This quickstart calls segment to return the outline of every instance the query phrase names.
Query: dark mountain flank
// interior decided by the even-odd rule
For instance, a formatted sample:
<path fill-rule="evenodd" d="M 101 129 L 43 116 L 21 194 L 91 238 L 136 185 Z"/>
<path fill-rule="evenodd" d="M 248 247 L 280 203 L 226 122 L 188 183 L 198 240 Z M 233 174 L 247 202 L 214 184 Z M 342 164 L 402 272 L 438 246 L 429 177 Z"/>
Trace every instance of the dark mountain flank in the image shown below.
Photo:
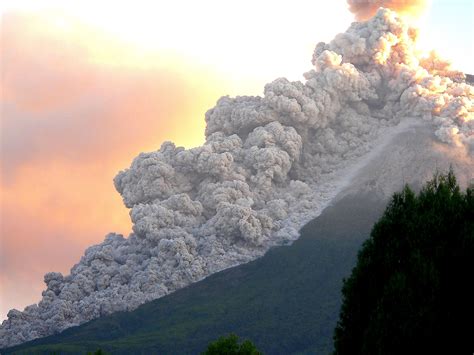
<path fill-rule="evenodd" d="M 465 74 L 466 78 L 466 80 L 465 81 L 470 84 L 474 84 L 474 75 L 472 74 Z"/>
<path fill-rule="evenodd" d="M 113 354 L 194 354 L 202 352 L 210 341 L 231 332 L 251 340 L 266 354 L 328 354 L 332 349 L 332 336 L 338 318 L 341 301 L 342 278 L 349 276 L 362 242 L 367 238 L 374 223 L 387 203 L 375 195 L 367 193 L 347 196 L 325 209 L 321 215 L 303 228 L 299 239 L 290 246 L 273 248 L 263 257 L 252 262 L 219 272 L 201 281 L 155 301 L 146 304 L 131 312 L 116 313 L 67 330 L 57 335 L 35 340 L 18 346 L 3 350 L 1 354 L 50 354 L 55 351 L 64 354 L 85 353 L 99 348 Z"/>

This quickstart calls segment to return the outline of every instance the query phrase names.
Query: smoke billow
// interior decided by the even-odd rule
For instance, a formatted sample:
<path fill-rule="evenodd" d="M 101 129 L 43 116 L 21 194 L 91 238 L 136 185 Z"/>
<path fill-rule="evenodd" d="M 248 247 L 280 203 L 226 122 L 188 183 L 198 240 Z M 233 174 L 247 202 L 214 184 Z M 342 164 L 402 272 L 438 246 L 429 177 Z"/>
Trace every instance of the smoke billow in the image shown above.
<path fill-rule="evenodd" d="M 381 7 L 393 10 L 401 14 L 408 14 L 412 16 L 417 16 L 423 12 L 427 5 L 427 0 L 346 0 L 349 6 L 349 10 L 355 15 L 356 20 L 360 21 L 369 19 L 375 14 L 380 7 Z"/>
<path fill-rule="evenodd" d="M 329 43 L 318 43 L 313 56 L 314 69 L 306 73 L 304 82 L 293 82 L 280 78 L 266 85 L 263 97 L 222 97 L 206 115 L 206 142 L 202 146 L 187 150 L 170 142 L 164 143 L 158 151 L 139 154 L 128 168 L 117 175 L 114 183 L 130 213 L 134 231 L 128 238 L 115 234 L 108 235 L 103 243 L 90 247 L 68 276 L 51 272 L 45 275 L 46 290 L 40 303 L 25 308 L 23 312 L 12 310 L 0 328 L 0 346 L 12 345 L 51 334 L 115 311 L 132 310 L 146 302 L 160 297 L 222 269 L 258 258 L 272 246 L 288 243 L 295 239 L 302 224 L 328 201 L 335 189 L 334 178 L 344 168 L 369 151 L 374 141 L 384 132 L 409 118 L 430 123 L 441 143 L 462 145 L 470 152 L 474 147 L 474 88 L 463 82 L 463 74 L 452 70 L 445 62 L 435 56 L 421 60 L 414 52 L 416 32 L 389 10 L 382 9 L 368 22 L 356 23 Z"/>

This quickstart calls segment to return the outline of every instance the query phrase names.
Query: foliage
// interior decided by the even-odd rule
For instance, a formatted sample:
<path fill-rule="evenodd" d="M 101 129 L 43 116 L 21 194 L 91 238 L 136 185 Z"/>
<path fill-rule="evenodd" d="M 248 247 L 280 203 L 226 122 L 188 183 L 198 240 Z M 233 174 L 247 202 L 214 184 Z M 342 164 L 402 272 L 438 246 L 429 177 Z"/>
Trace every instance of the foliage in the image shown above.
<path fill-rule="evenodd" d="M 226 337 L 222 336 L 217 340 L 209 344 L 209 345 L 206 351 L 201 354 L 203 355 L 261 355 L 261 354 L 250 340 L 246 340 L 239 344 L 239 339 L 236 334 L 231 334 Z"/>
<path fill-rule="evenodd" d="M 461 191 L 451 170 L 448 174 L 436 175 L 417 195 L 408 187 L 393 196 L 392 200 L 382 217 L 374 227 L 370 236 L 359 253 L 357 264 L 350 277 L 344 281 L 342 306 L 339 321 L 334 334 L 335 354 L 361 354 L 444 353 L 472 353 L 474 346 L 472 324 L 474 317 L 474 296 L 471 283 L 474 278 L 474 191 L 469 187 L 464 194 Z"/>

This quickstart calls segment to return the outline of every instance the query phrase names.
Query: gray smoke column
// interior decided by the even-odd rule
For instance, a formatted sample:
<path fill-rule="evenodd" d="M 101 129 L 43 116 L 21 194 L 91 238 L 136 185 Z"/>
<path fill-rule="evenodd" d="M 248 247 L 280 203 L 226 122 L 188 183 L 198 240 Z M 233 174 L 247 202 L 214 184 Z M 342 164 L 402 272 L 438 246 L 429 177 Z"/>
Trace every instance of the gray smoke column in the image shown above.
<path fill-rule="evenodd" d="M 427 7 L 427 0 L 346 0 L 349 6 L 349 10 L 355 15 L 356 20 L 366 20 L 372 17 L 377 11 L 381 7 L 393 10 L 401 14 L 408 14 L 416 17 Z"/>
<path fill-rule="evenodd" d="M 202 146 L 188 150 L 166 141 L 158 151 L 139 154 L 129 168 L 117 174 L 114 183 L 130 212 L 134 231 L 128 238 L 110 233 L 102 243 L 90 247 L 67 276 L 53 272 L 45 275 L 46 288 L 39 303 L 26 307 L 24 311 L 11 310 L 0 328 L 0 346 L 6 346 L 49 335 L 115 311 L 132 310 L 146 302 L 163 296 L 222 269 L 252 260 L 264 254 L 271 246 L 289 243 L 298 237 L 298 229 L 331 199 L 338 187 L 336 182 L 342 171 L 374 148 L 374 142 L 386 132 L 401 125 L 409 118 L 432 126 L 432 131 L 444 145 L 465 149 L 471 158 L 474 147 L 474 88 L 463 82 L 464 74 L 452 70 L 446 62 L 435 56 L 423 59 L 417 58 L 414 49 L 417 33 L 390 10 L 382 9 L 369 22 L 355 23 L 329 43 L 318 43 L 313 56 L 313 69 L 304 74 L 304 83 L 280 78 L 266 85 L 263 97 L 222 97 L 206 115 L 206 141 Z"/>

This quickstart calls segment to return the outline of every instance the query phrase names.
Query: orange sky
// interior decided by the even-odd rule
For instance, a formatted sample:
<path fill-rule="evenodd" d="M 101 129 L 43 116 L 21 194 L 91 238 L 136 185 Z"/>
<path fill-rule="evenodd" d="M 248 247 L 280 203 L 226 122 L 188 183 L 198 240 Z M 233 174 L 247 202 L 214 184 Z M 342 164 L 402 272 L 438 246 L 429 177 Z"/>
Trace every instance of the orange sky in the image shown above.
<path fill-rule="evenodd" d="M 42 279 L 45 272 L 52 270 L 66 272 L 78 260 L 87 246 L 101 241 L 107 233 L 112 231 L 129 234 L 130 228 L 128 212 L 114 188 L 112 179 L 119 170 L 128 166 L 133 158 L 140 152 L 159 148 L 162 141 L 170 140 L 189 146 L 200 144 L 203 140 L 204 121 L 203 116 L 206 109 L 214 105 L 222 89 L 212 79 L 214 74 L 202 67 L 162 56 L 149 62 L 127 62 L 127 47 L 114 42 L 111 38 L 95 39 L 94 44 L 82 42 L 78 35 L 83 36 L 87 28 L 65 34 L 53 30 L 49 21 L 40 15 L 12 14 L 3 16 L 2 71 L 2 148 L 0 276 L 0 314 L 2 318 L 11 307 L 21 308 L 38 300 L 43 288 Z"/>

